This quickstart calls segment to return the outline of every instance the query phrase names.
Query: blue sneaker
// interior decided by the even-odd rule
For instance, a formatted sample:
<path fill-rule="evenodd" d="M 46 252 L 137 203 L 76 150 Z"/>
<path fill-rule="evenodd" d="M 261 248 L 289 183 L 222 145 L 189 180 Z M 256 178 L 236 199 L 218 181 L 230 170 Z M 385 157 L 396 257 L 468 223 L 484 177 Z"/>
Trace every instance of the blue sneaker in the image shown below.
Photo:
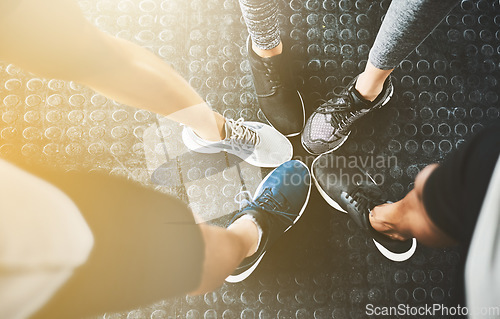
<path fill-rule="evenodd" d="M 267 175 L 258 187 L 251 202 L 233 218 L 233 222 L 245 215 L 249 215 L 256 223 L 262 231 L 262 237 L 258 249 L 252 256 L 245 258 L 242 262 L 230 276 L 226 278 L 226 281 L 232 283 L 240 282 L 247 278 L 256 268 L 262 259 L 266 252 L 281 235 L 287 231 L 296 223 L 303 213 L 308 202 L 311 188 L 309 168 L 300 161 L 292 160 L 283 164 Z"/>

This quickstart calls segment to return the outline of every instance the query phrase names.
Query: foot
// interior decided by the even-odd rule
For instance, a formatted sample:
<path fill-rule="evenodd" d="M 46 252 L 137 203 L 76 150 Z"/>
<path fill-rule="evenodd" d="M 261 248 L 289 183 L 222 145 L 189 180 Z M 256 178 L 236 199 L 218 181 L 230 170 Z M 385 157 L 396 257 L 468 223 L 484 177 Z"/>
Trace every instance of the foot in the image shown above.
<path fill-rule="evenodd" d="M 312 174 L 314 182 L 319 192 L 329 205 L 342 212 L 346 213 L 353 219 L 355 223 L 365 231 L 367 235 L 371 237 L 376 247 L 384 256 L 393 261 L 403 261 L 409 259 L 415 251 L 417 243 L 415 237 L 404 241 L 394 240 L 376 231 L 372 226 L 369 219 L 370 212 L 376 206 L 386 203 L 383 192 L 370 175 L 362 168 L 351 163 L 345 164 L 343 160 L 332 154 L 325 154 L 316 158 L 312 165 Z"/>
<path fill-rule="evenodd" d="M 389 76 L 384 84 L 382 91 L 373 102 L 364 99 L 355 88 L 356 78 L 351 81 L 341 94 L 319 106 L 308 119 L 301 137 L 302 144 L 306 151 L 313 155 L 317 155 L 334 151 L 340 147 L 347 139 L 351 131 L 351 127 L 352 123 L 370 112 L 383 106 L 389 101 L 393 93 L 393 87 Z"/>
<path fill-rule="evenodd" d="M 299 135 L 303 128 L 305 123 L 305 111 L 302 96 L 296 88 L 291 71 L 291 66 L 288 57 L 286 46 L 283 47 L 283 52 L 275 56 L 263 58 L 257 55 L 252 48 L 252 43 L 249 36 L 247 43 L 247 49 L 256 91 L 260 108 L 271 125 L 286 136 L 289 137 Z"/>
<path fill-rule="evenodd" d="M 256 252 L 249 257 L 245 258 L 233 273 L 225 280 L 232 283 L 239 282 L 247 278 L 256 268 L 267 251 L 280 236 L 291 228 L 298 220 L 304 211 L 308 201 L 311 187 L 309 171 L 306 165 L 299 161 L 293 160 L 285 163 L 280 166 L 266 176 L 257 189 L 253 198 L 252 202 L 234 217 L 233 221 L 247 214 L 256 224 L 262 230 L 262 237 Z"/>
<path fill-rule="evenodd" d="M 202 139 L 190 128 L 185 126 L 182 133 L 182 139 L 187 148 L 195 152 L 202 153 L 217 153 L 224 151 L 239 157 L 250 164 L 259 167 L 276 167 L 291 159 L 293 154 L 293 149 L 291 144 L 286 137 L 270 126 L 259 122 L 246 122 L 241 118 L 238 120 L 226 119 L 225 128 L 226 139 L 217 142 L 213 142 Z"/>

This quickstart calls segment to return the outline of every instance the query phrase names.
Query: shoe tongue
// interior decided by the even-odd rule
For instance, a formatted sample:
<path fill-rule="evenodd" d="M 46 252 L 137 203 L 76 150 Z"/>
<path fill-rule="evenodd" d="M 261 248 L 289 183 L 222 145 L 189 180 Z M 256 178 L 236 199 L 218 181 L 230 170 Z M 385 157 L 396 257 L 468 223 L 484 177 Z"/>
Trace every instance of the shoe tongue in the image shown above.
<path fill-rule="evenodd" d="M 284 202 L 285 200 L 285 198 L 283 194 L 275 188 L 270 188 L 270 191 L 273 196 L 276 200 L 280 202 Z"/>
<path fill-rule="evenodd" d="M 362 185 L 361 183 L 360 189 L 365 196 L 370 199 L 369 204 L 367 208 L 370 210 L 377 206 L 387 202 L 385 198 L 385 196 L 381 189 L 377 186 L 372 185 L 363 183 Z"/>
<path fill-rule="evenodd" d="M 287 202 L 285 196 L 280 192 L 274 188 L 269 188 L 268 191 L 270 192 L 269 196 L 270 196 L 279 203 L 286 205 Z"/>

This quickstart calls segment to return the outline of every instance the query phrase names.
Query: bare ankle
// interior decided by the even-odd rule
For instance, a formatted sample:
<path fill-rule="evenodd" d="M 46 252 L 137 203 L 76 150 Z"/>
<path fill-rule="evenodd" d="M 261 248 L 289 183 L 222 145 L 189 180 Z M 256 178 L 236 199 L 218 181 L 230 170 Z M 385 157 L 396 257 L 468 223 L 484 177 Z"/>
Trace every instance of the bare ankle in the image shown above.
<path fill-rule="evenodd" d="M 376 99 L 378 95 L 382 92 L 385 80 L 389 77 L 393 69 L 385 70 L 380 69 L 376 67 L 369 61 L 368 61 L 364 71 L 359 76 L 356 82 L 355 88 L 366 100 L 372 101 Z"/>
<path fill-rule="evenodd" d="M 215 116 L 215 123 L 216 129 L 213 129 L 212 126 L 210 128 L 204 127 L 202 128 L 206 130 L 195 130 L 195 133 L 200 137 L 205 140 L 214 142 L 222 140 L 226 138 L 225 125 L 225 118 L 221 115 L 217 113 L 214 112 Z"/>
<path fill-rule="evenodd" d="M 369 218 L 370 223 L 373 229 L 393 239 L 398 240 L 405 240 L 409 238 L 409 236 L 405 230 L 404 226 L 401 222 L 404 218 L 400 215 L 405 213 L 401 209 L 400 201 L 395 203 L 387 204 L 380 205 L 373 208 Z"/>
<path fill-rule="evenodd" d="M 267 50 L 261 49 L 256 46 L 255 43 L 252 42 L 252 50 L 259 56 L 263 58 L 273 57 L 282 53 L 283 47 L 281 40 L 280 43 L 274 48 Z"/>
<path fill-rule="evenodd" d="M 382 92 L 383 88 L 384 81 L 372 81 L 368 79 L 365 73 L 361 73 L 358 78 L 355 85 L 355 89 L 359 92 L 362 97 L 369 101 L 374 101 L 378 96 Z"/>
<path fill-rule="evenodd" d="M 257 250 L 260 242 L 261 232 L 255 221 L 251 218 L 245 218 L 244 217 L 238 219 L 227 228 L 229 232 L 230 231 L 237 235 L 241 239 L 246 251 L 245 253 L 245 257 L 248 257 L 254 254 Z"/>

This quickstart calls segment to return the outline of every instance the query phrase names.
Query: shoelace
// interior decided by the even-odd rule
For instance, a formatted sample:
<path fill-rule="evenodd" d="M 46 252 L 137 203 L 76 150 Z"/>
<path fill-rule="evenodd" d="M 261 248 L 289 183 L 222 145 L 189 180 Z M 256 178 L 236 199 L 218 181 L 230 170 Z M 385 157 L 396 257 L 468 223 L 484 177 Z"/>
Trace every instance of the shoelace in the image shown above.
<path fill-rule="evenodd" d="M 252 199 L 252 195 L 249 191 L 245 190 L 242 190 L 234 196 L 234 203 L 235 201 L 238 205 L 239 203 L 239 210 L 240 210 L 245 206 L 251 203 L 252 202 L 251 197 Z"/>
<path fill-rule="evenodd" d="M 253 200 L 249 200 L 245 197 L 251 198 L 250 192 L 246 191 L 241 191 L 235 195 L 234 199 L 236 203 L 240 204 L 240 211 L 243 206 L 256 206 L 264 210 L 268 213 L 281 217 L 285 218 L 291 222 L 293 222 L 295 215 L 291 213 L 283 212 L 283 206 L 287 207 L 287 202 L 281 203 L 274 197 L 272 192 L 269 188 L 265 188 L 261 194 L 257 199 Z M 239 212 L 234 218 L 238 217 L 244 212 Z M 240 199 L 241 195 L 247 195 Z"/>
<path fill-rule="evenodd" d="M 382 191 L 378 187 L 367 185 L 363 184 L 356 186 L 350 194 L 346 194 L 344 198 L 349 199 L 350 203 L 353 203 L 355 207 L 359 210 L 371 210 L 372 208 L 385 202 Z"/>
<path fill-rule="evenodd" d="M 229 128 L 230 134 L 229 138 L 231 141 L 235 141 L 242 144 L 249 144 L 253 146 L 257 145 L 260 141 L 260 137 L 255 131 L 248 127 L 243 124 L 244 120 L 242 117 L 237 120 L 227 119 L 227 128 Z"/>
<path fill-rule="evenodd" d="M 320 106 L 319 112 L 325 114 L 331 114 L 330 123 L 337 131 L 342 131 L 349 127 L 356 119 L 360 117 L 363 113 L 359 111 L 351 111 L 348 106 L 354 103 L 352 96 L 344 89 L 340 94 L 335 94 L 336 98 L 345 102 L 341 104 L 335 102 L 333 98 L 327 101 Z"/>
<path fill-rule="evenodd" d="M 282 86 L 282 82 L 280 76 L 277 65 L 271 60 L 268 61 L 264 60 L 262 62 L 266 69 L 265 75 L 269 78 L 269 80 L 273 89 L 276 89 Z"/>

